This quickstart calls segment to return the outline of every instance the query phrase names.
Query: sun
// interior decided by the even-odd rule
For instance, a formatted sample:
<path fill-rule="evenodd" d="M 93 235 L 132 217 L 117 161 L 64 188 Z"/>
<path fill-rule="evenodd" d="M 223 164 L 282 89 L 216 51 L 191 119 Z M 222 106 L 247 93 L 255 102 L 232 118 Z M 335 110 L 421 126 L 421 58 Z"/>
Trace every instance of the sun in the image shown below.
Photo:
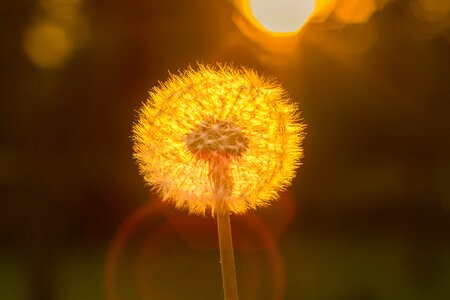
<path fill-rule="evenodd" d="M 249 16 L 252 22 L 261 29 L 273 35 L 291 35 L 296 34 L 311 17 L 314 11 L 315 5 L 315 0 L 247 0 L 249 8 Z"/>

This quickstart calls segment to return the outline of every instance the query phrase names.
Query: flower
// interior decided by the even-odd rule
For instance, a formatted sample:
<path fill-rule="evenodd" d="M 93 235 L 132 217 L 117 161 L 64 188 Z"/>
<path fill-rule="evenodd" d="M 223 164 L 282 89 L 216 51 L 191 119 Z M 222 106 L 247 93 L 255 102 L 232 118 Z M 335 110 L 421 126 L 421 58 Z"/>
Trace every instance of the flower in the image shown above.
<path fill-rule="evenodd" d="M 267 205 L 278 196 L 278 192 L 284 189 L 290 184 L 302 156 L 301 142 L 304 136 L 304 125 L 300 122 L 298 108 L 286 95 L 281 86 L 249 69 L 218 65 L 214 67 L 199 65 L 198 70 L 190 69 L 178 75 L 172 75 L 168 81 L 150 91 L 149 98 L 140 111 L 139 118 L 133 129 L 135 158 L 146 181 L 161 194 L 163 201 L 171 201 L 176 207 L 185 209 L 194 214 L 204 214 L 208 211 L 214 213 L 217 198 L 221 197 L 230 213 L 241 214 L 248 210 Z"/>

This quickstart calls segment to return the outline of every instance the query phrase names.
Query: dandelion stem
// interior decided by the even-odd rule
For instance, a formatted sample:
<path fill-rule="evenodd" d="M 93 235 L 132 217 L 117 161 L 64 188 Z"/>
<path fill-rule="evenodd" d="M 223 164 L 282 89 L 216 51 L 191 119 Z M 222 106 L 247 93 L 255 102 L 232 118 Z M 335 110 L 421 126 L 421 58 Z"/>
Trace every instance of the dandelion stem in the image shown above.
<path fill-rule="evenodd" d="M 220 257 L 224 295 L 224 300 L 238 300 L 238 295 L 236 278 L 235 263 L 233 249 L 230 219 L 230 211 L 226 202 L 232 194 L 233 188 L 233 179 L 231 176 L 229 166 L 229 158 L 226 156 L 217 156 L 209 158 L 209 175 L 212 183 L 215 196 L 215 209 L 217 217 L 218 237 L 219 241 Z"/>
<path fill-rule="evenodd" d="M 222 277 L 224 293 L 224 300 L 238 300 L 238 295 L 236 277 L 235 264 L 232 241 L 230 218 L 229 210 L 224 206 L 224 197 L 217 197 L 216 204 L 218 234 L 220 253 L 220 258 L 222 273 Z"/>

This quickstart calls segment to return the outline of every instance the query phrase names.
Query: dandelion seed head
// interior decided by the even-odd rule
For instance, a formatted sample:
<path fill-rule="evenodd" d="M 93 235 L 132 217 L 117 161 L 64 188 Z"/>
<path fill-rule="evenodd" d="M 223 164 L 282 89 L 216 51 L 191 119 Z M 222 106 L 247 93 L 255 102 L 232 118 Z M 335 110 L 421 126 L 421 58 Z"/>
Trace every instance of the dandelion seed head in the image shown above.
<path fill-rule="evenodd" d="M 151 91 L 149 98 L 140 111 L 139 118 L 133 129 L 134 135 L 134 156 L 146 181 L 161 194 L 164 201 L 170 201 L 177 207 L 185 209 L 194 214 L 214 213 L 216 196 L 221 193 L 226 199 L 225 204 L 231 213 L 242 214 L 248 210 L 267 205 L 278 196 L 278 192 L 286 188 L 290 183 L 300 162 L 302 155 L 301 143 L 304 136 L 304 125 L 300 122 L 298 108 L 286 95 L 281 86 L 249 69 L 223 66 L 209 67 L 200 65 L 198 70 L 190 69 L 178 75 L 172 75 L 170 79 Z"/>

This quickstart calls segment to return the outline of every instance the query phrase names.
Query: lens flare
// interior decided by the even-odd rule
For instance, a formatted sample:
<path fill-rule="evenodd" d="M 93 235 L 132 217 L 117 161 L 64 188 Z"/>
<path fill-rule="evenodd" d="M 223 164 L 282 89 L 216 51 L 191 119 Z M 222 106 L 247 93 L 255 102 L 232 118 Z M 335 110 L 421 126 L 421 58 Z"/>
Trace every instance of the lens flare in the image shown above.
<path fill-rule="evenodd" d="M 46 69 L 56 69 L 61 68 L 65 64 L 72 53 L 74 46 L 73 40 L 66 30 L 62 27 L 56 24 L 48 22 L 41 22 L 30 29 L 25 36 L 24 49 L 31 61 L 38 67 Z"/>

